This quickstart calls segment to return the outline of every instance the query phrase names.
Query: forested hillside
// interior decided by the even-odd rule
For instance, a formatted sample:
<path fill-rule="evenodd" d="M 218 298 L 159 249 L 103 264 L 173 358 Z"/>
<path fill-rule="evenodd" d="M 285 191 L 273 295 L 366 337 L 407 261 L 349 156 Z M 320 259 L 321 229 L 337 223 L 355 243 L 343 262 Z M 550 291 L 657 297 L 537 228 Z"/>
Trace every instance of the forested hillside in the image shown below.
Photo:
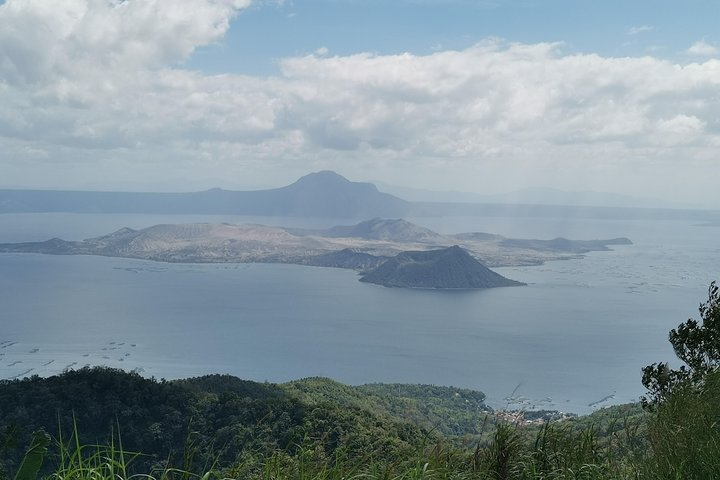
<path fill-rule="evenodd" d="M 30 444 L 33 432 L 43 429 L 60 442 L 75 444 L 75 434 L 80 445 L 101 445 L 122 444 L 123 451 L 143 453 L 133 461 L 133 469 L 147 472 L 159 466 L 180 466 L 192 471 L 204 470 L 210 462 L 223 469 L 246 467 L 280 455 L 291 464 L 309 451 L 316 468 L 342 456 L 345 469 L 368 463 L 399 466 L 434 447 L 467 453 L 479 446 L 491 446 L 498 425 L 506 425 L 509 414 L 499 416 L 484 404 L 485 395 L 477 391 L 427 385 L 376 384 L 353 387 L 322 378 L 310 378 L 283 384 L 256 383 L 225 375 L 214 375 L 175 381 L 147 379 L 137 374 L 105 368 L 85 368 L 49 378 L 36 377 L 0 382 L 0 430 L 3 434 L 3 472 L 17 472 L 26 446 Z M 541 429 L 539 422 L 522 421 L 520 412 L 516 412 L 517 440 L 534 435 Z M 603 421 L 602 437 L 622 429 L 615 414 L 612 421 Z M 60 460 L 52 447 L 44 468 L 51 472 Z M 579 420 L 567 419 L 567 434 L 573 436 Z"/>

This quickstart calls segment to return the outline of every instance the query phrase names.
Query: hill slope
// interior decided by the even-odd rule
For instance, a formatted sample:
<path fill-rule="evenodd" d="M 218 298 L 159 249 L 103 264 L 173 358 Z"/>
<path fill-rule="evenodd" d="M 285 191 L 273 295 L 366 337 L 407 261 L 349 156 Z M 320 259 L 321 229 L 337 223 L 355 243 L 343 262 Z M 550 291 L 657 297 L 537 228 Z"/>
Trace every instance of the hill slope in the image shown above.
<path fill-rule="evenodd" d="M 621 406 L 579 419 L 551 412 L 536 412 L 543 418 L 562 419 L 548 423 L 522 420 L 522 412 L 494 412 L 484 404 L 484 395 L 477 391 L 429 385 L 375 384 L 353 387 L 324 378 L 309 378 L 282 384 L 258 383 L 224 375 L 212 375 L 184 380 L 158 381 L 107 368 L 83 369 L 48 378 L 34 377 L 0 383 L 0 478 L 10 478 L 17 471 L 32 432 L 42 428 L 54 435 L 62 432 L 66 453 L 74 455 L 75 433 L 83 451 L 92 457 L 86 462 L 92 473 L 110 471 L 109 475 L 93 475 L 99 479 L 133 478 L 177 466 L 170 477 L 195 477 L 184 472 L 199 472 L 198 478 L 211 467 L 219 478 L 513 478 L 553 479 L 576 478 L 576 472 L 607 472 L 583 477 L 596 479 L 641 478 L 627 470 L 646 448 L 644 429 L 648 418 L 634 405 Z M 57 445 L 52 446 L 39 478 L 49 478 L 58 469 Z M 506 475 L 510 466 L 518 475 Z"/>
<path fill-rule="evenodd" d="M 59 427 L 68 438 L 76 422 L 82 444 L 107 443 L 120 425 L 123 444 L 128 451 L 140 451 L 145 454 L 138 462 L 151 464 L 171 458 L 181 459 L 190 431 L 194 436 L 195 448 L 228 465 L 244 453 L 267 453 L 279 448 L 293 454 L 304 441 L 323 450 L 330 456 L 336 450 L 349 450 L 360 456 L 365 453 L 377 456 L 408 454 L 426 438 L 438 439 L 436 428 L 444 433 L 477 434 L 484 417 L 492 411 L 484 403 L 484 393 L 462 389 L 421 385 L 394 385 L 383 391 L 379 385 L 368 388 L 348 386 L 323 378 L 311 378 L 283 384 L 257 383 L 226 375 L 213 375 L 174 381 L 159 381 L 108 368 L 84 368 L 48 378 L 33 377 L 20 380 L 0 380 L 0 438 L 14 426 L 19 428 L 14 434 L 19 445 L 28 445 L 32 432 L 41 428 L 57 436 Z M 20 452 L 9 452 L 0 448 L 0 473 L 4 464 L 12 471 L 17 470 Z M 463 427 L 458 429 L 456 418 L 460 419 Z"/>
<path fill-rule="evenodd" d="M 359 281 L 391 287 L 423 288 L 440 289 L 473 289 L 523 285 L 524 284 L 506 278 L 490 270 L 475 259 L 465 250 L 457 246 L 453 246 L 445 249 L 426 251 L 414 251 L 404 252 L 386 261 L 376 269 L 362 277 Z"/>
<path fill-rule="evenodd" d="M 370 220 L 364 221 L 355 225 L 345 226 L 336 226 L 326 230 L 321 230 L 313 233 L 326 237 L 348 237 L 397 242 L 420 242 L 424 243 L 433 242 L 441 242 L 446 240 L 443 236 L 433 231 L 402 219 L 384 219 L 376 217 Z"/>

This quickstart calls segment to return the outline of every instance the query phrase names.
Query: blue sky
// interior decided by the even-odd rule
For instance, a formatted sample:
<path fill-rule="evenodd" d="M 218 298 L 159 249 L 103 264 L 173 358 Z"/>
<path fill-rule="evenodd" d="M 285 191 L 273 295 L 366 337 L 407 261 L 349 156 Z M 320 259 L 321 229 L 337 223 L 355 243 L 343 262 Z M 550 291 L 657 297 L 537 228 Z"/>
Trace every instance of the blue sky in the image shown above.
<path fill-rule="evenodd" d="M 655 0 L 651 1 L 585 0 L 547 0 L 539 1 L 505 0 L 494 1 L 452 0 L 288 0 L 284 2 L 264 1 L 250 7 L 235 18 L 227 35 L 215 44 L 199 48 L 186 64 L 187 67 L 213 73 L 231 72 L 258 75 L 277 74 L 279 59 L 310 54 L 320 48 L 326 47 L 331 55 L 346 55 L 361 52 L 388 54 L 407 52 L 425 54 L 444 49 L 463 49 L 488 38 L 495 37 L 519 43 L 562 42 L 565 52 L 595 53 L 608 56 L 632 56 L 653 55 L 682 60 L 686 49 L 701 38 L 711 43 L 719 43 L 720 2 L 709 0 Z"/>
<path fill-rule="evenodd" d="M 333 170 L 355 181 L 377 181 L 407 187 L 495 194 L 531 187 L 599 191 L 720 207 L 720 45 L 718 1 L 655 1 L 287 0 L 8 0 L 0 3 L 0 187 L 146 191 L 195 191 L 216 187 L 236 189 L 282 186 L 311 171 Z"/>

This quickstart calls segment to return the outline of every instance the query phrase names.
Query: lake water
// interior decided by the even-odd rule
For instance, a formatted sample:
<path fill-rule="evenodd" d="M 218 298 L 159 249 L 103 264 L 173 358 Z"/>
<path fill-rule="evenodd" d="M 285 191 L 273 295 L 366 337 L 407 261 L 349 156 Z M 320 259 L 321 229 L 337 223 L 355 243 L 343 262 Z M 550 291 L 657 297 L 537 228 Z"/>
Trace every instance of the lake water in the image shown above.
<path fill-rule="evenodd" d="M 518 237 L 549 238 L 561 235 L 576 239 L 627 236 L 636 243 L 607 252 L 594 252 L 579 260 L 550 262 L 541 266 L 497 269 L 504 275 L 530 284 L 526 287 L 457 292 L 390 289 L 358 282 L 355 272 L 337 269 L 266 264 L 168 264 L 118 258 L 0 254 L 0 378 L 37 374 L 47 375 L 86 365 L 104 365 L 141 371 L 146 376 L 177 378 L 212 373 L 227 373 L 253 380 L 278 382 L 310 376 L 327 376 L 346 383 L 395 382 L 451 385 L 484 391 L 493 407 L 548 408 L 583 413 L 607 404 L 635 401 L 642 394 L 641 369 L 646 364 L 674 359 L 667 337 L 668 330 L 697 313 L 698 304 L 707 298 L 707 285 L 720 274 L 719 228 L 678 221 L 621 221 L 472 217 L 410 220 L 441 232 L 483 231 Z M 103 234 L 124 226 L 139 228 L 155 224 L 197 221 L 247 223 L 321 227 L 344 222 L 337 220 L 304 221 L 300 219 L 194 216 L 23 214 L 0 216 L 0 242 L 43 240 L 54 236 L 77 239 Z"/>

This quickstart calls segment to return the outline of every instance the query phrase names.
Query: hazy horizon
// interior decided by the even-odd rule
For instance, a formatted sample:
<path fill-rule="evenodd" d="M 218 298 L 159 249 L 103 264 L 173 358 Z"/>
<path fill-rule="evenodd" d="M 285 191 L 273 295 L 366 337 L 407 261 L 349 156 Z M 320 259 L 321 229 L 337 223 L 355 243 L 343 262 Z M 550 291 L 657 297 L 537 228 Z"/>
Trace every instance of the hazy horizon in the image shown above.
<path fill-rule="evenodd" d="M 592 191 L 570 191 L 546 187 L 530 186 L 519 189 L 491 194 L 467 192 L 451 190 L 432 190 L 392 184 L 379 181 L 369 181 L 380 191 L 411 202 L 467 203 L 532 204 L 542 205 L 638 208 L 708 210 L 718 210 L 718 208 L 700 204 L 684 203 L 667 199 L 660 199 Z M 40 188 L 0 185 L 0 190 L 64 191 L 53 187 Z M 191 193 L 194 191 L 160 190 L 154 192 L 125 190 L 107 190 L 107 192 L 128 193 Z M 284 187 L 288 184 L 259 187 L 237 188 L 233 191 L 271 190 Z M 74 191 L 97 192 L 104 192 L 96 189 L 78 189 Z M 220 187 L 213 187 L 202 191 L 217 189 Z M 306 175 L 312 175 L 320 172 L 310 172 Z M 342 176 L 353 183 L 355 180 Z"/>

